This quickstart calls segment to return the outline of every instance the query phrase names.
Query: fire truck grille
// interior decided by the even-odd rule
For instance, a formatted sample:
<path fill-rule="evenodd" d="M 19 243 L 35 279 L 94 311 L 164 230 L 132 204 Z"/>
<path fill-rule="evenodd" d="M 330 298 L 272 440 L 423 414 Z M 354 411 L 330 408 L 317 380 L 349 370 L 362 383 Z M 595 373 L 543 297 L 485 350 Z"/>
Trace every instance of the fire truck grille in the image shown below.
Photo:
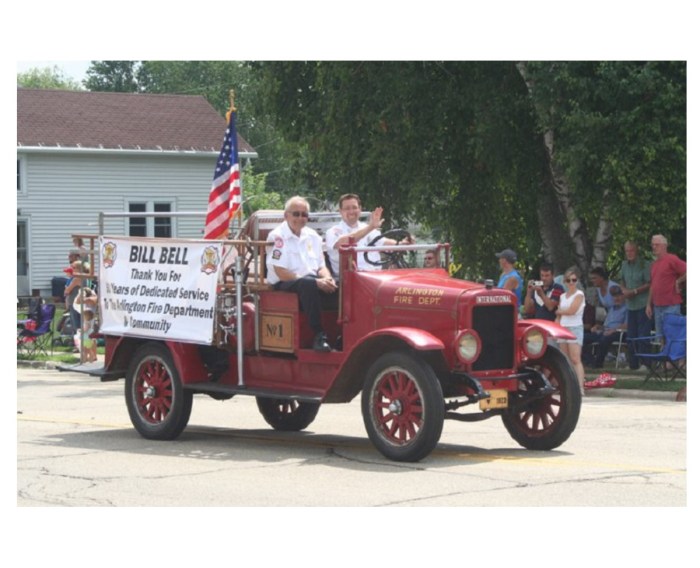
<path fill-rule="evenodd" d="M 515 335 L 514 330 L 515 325 L 514 314 L 514 307 L 510 305 L 502 305 L 500 306 L 480 306 L 474 307 L 472 317 L 473 328 L 480 336 L 482 343 L 481 356 L 472 364 L 472 370 L 478 371 L 513 368 L 514 346 Z"/>

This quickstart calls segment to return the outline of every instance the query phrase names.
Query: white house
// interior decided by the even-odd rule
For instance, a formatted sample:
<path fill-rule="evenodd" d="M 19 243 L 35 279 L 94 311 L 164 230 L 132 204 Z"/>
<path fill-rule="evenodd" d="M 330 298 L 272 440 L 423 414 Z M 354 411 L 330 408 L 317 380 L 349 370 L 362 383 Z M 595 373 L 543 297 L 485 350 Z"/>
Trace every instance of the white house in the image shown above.
<path fill-rule="evenodd" d="M 52 279 L 63 274 L 68 252 L 72 247 L 71 234 L 97 234 L 99 212 L 205 212 L 216 162 L 227 122 L 202 96 L 163 95 L 27 89 L 18 89 L 17 112 L 17 294 L 50 296 Z M 203 235 L 205 218 L 199 217 L 135 217 L 106 220 L 105 232 L 109 234 L 198 238 Z M 239 157 L 242 164 L 258 155 L 239 135 Z"/>

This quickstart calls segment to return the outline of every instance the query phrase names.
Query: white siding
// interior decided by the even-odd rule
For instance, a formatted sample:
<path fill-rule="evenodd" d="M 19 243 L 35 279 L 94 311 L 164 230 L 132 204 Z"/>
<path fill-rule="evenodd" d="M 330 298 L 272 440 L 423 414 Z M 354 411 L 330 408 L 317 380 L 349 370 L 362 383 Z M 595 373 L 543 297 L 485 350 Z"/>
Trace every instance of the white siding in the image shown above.
<path fill-rule="evenodd" d="M 70 234 L 75 233 L 98 234 L 98 213 L 103 212 L 126 212 L 128 201 L 172 201 L 174 211 L 197 211 L 203 213 L 201 217 L 173 219 L 174 236 L 200 239 L 203 235 L 206 207 L 217 155 L 155 155 L 151 154 L 123 156 L 108 154 L 34 153 L 17 151 L 26 162 L 26 194 L 17 194 L 18 216 L 28 219 L 29 233 L 28 240 L 29 290 L 40 289 L 42 295 L 50 295 L 52 277 L 63 276 L 62 270 L 67 264 L 67 254 L 72 245 Z M 127 222 L 123 219 L 110 219 L 105 226 L 105 234 L 126 235 Z"/>

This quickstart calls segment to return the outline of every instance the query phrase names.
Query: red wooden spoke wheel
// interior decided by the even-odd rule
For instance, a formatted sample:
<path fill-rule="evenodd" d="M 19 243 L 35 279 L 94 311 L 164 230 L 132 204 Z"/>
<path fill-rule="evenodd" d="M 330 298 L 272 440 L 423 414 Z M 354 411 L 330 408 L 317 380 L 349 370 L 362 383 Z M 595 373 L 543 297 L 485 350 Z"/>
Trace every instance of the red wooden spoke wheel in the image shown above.
<path fill-rule="evenodd" d="M 191 413 L 192 403 L 192 392 L 185 391 L 169 350 L 160 343 L 147 343 L 138 350 L 127 373 L 125 388 L 126 403 L 132 423 L 139 433 L 146 438 L 167 440 L 176 438 L 186 426 Z"/>
<path fill-rule="evenodd" d="M 365 426 L 371 441 L 380 452 L 390 459 L 398 461 L 418 461 L 430 453 L 438 443 L 441 434 L 445 413 L 442 389 L 432 368 L 422 359 L 410 353 L 392 352 L 379 357 L 369 369 L 362 395 L 362 407 Z"/>
<path fill-rule="evenodd" d="M 522 406 L 517 403 L 540 390 L 543 385 L 541 381 L 533 377 L 522 380 L 519 386 L 519 391 L 510 399 L 511 405 L 502 417 L 505 426 L 512 437 L 522 446 L 534 450 L 549 450 L 559 446 L 568 438 L 575 428 L 580 414 L 581 397 L 579 384 L 574 370 L 565 356 L 557 349 L 550 346 L 542 358 L 533 362 L 527 368 L 540 373 L 546 378 L 555 390 L 544 397 L 536 398 Z"/>

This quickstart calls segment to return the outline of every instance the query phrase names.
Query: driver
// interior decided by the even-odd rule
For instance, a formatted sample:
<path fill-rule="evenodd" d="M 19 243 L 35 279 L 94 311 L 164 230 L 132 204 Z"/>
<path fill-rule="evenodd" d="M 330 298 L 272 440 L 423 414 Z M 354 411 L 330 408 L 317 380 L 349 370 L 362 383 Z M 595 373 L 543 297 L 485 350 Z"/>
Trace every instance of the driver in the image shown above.
<path fill-rule="evenodd" d="M 339 200 L 339 208 L 342 219 L 340 223 L 327 230 L 325 237 L 327 251 L 333 273 L 337 278 L 340 274 L 339 259 L 339 250 L 340 246 L 348 243 L 351 237 L 357 245 L 362 247 L 367 246 L 374 239 L 380 236 L 380 229 L 384 221 L 382 207 L 378 207 L 372 212 L 368 223 L 361 222 L 359 218 L 362 211 L 360 197 L 355 194 L 343 194 Z M 372 264 L 366 261 L 363 254 L 357 254 L 358 270 L 381 270 L 381 266 Z M 395 240 L 387 238 L 381 238 L 375 244 L 379 246 L 398 244 Z M 371 261 L 379 263 L 381 259 L 379 252 L 371 252 L 367 254 Z"/>

